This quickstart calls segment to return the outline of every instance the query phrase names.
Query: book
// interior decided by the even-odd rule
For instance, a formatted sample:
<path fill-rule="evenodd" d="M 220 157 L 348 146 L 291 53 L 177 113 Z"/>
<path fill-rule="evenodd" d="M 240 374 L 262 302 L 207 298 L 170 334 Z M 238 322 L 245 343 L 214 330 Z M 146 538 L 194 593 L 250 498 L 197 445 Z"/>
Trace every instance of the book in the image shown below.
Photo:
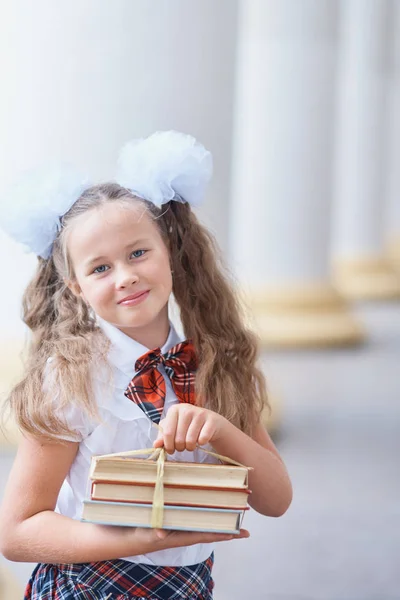
<path fill-rule="evenodd" d="M 235 508 L 244 509 L 247 505 L 249 490 L 245 489 L 194 487 L 171 485 L 164 485 L 164 504 L 194 506 L 200 506 L 216 508 Z M 128 483 L 93 481 L 92 485 L 91 496 L 91 500 L 146 503 L 152 503 L 154 494 L 155 485 L 144 483 Z"/>
<path fill-rule="evenodd" d="M 183 485 L 194 487 L 203 487 L 247 489 L 248 485 L 248 469 L 244 467 L 223 464 L 193 463 L 166 461 L 164 465 L 164 484 Z M 146 483 L 155 484 L 157 476 L 157 465 L 155 461 L 122 456 L 104 457 L 92 457 L 91 469 L 89 475 L 90 479 L 97 481 L 112 482 L 112 481 L 125 482 Z"/>
<path fill-rule="evenodd" d="M 180 506 L 164 506 L 163 529 L 209 532 L 234 534 L 240 532 L 240 526 L 244 511 L 240 509 L 220 509 Z M 83 507 L 82 521 L 99 524 L 151 528 L 151 520 L 152 506 L 148 504 L 109 502 L 86 500 Z"/>

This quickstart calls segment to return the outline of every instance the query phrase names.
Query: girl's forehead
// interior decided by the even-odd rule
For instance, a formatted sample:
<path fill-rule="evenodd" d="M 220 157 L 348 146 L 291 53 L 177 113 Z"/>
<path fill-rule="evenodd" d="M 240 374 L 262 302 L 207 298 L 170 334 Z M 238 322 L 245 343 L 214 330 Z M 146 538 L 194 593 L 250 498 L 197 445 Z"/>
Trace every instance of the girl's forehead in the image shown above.
<path fill-rule="evenodd" d="M 112 230 L 128 231 L 132 228 L 139 230 L 142 229 L 157 230 L 157 227 L 152 216 L 143 204 L 139 202 L 130 204 L 114 203 L 110 202 L 89 210 L 75 219 L 71 228 L 71 236 L 75 231 L 81 233 L 96 230 L 103 233 Z"/>
<path fill-rule="evenodd" d="M 104 253 L 114 250 L 123 245 L 131 244 L 139 239 L 160 240 L 160 234 L 157 226 L 153 218 L 140 202 L 131 206 L 109 203 L 91 210 L 79 216 L 72 225 L 67 237 L 68 253 L 72 259 L 80 260 L 87 256 L 97 252 Z"/>

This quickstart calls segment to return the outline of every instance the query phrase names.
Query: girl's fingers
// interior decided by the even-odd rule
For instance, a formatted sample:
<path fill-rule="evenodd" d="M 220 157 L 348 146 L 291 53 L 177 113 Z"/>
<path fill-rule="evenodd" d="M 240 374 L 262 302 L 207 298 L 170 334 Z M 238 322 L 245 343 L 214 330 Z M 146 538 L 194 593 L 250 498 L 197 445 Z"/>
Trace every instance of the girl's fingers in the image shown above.
<path fill-rule="evenodd" d="M 170 408 L 165 419 L 160 422 L 161 430 L 153 446 L 157 448 L 164 446 L 165 450 L 170 454 L 174 454 L 175 450 L 180 451 L 186 450 L 193 451 L 197 444 L 204 445 L 211 441 L 216 431 L 216 425 L 215 420 L 207 416 L 210 411 L 205 411 L 198 408 L 195 409 L 191 406 L 183 405 L 177 405 Z"/>
<path fill-rule="evenodd" d="M 153 444 L 153 447 L 158 448 L 163 446 L 164 444 L 163 432 L 164 431 L 160 430 L 158 431 L 158 435 L 156 439 Z M 160 427 L 162 427 L 163 421 L 160 422 Z"/>
<path fill-rule="evenodd" d="M 240 529 L 240 530 L 239 534 L 235 535 L 234 538 L 237 539 L 243 539 L 248 538 L 250 537 L 250 533 L 248 530 L 244 529 Z"/>
<path fill-rule="evenodd" d="M 211 419 L 205 422 L 199 434 L 198 441 L 199 445 L 204 445 L 211 441 L 213 436 L 215 432 L 215 425 L 212 421 Z"/>
<path fill-rule="evenodd" d="M 202 543 L 212 543 L 248 538 L 250 534 L 247 530 L 242 529 L 238 534 L 228 534 L 212 533 L 173 531 L 169 531 L 167 535 L 160 540 L 165 547 L 174 547 L 187 546 Z M 157 530 L 161 532 L 166 530 Z"/>
<path fill-rule="evenodd" d="M 199 442 L 199 436 L 202 429 L 204 425 L 204 415 L 198 415 L 194 418 L 193 418 L 187 430 L 186 435 L 185 445 L 187 450 L 191 451 L 195 450 L 196 447 Z"/>
<path fill-rule="evenodd" d="M 162 427 L 163 431 L 162 435 L 164 443 L 164 447 L 167 453 L 173 454 L 175 450 L 175 442 L 176 432 L 178 421 L 178 416 L 179 414 L 175 407 L 171 407 L 167 414 L 167 416 L 163 422 Z"/>
<path fill-rule="evenodd" d="M 177 532 L 177 534 L 174 541 L 179 543 L 179 545 L 193 545 L 201 543 L 213 543 L 232 540 L 234 536 L 232 534 L 210 533 L 187 532 L 186 535 L 179 535 L 184 532 Z"/>
<path fill-rule="evenodd" d="M 188 429 L 193 421 L 193 412 L 190 408 L 182 407 L 179 413 L 178 422 L 175 437 L 175 446 L 176 450 L 181 451 L 186 450 L 186 441 L 187 433 Z"/>
<path fill-rule="evenodd" d="M 156 529 L 154 530 L 157 537 L 157 538 L 162 539 L 163 539 L 167 538 L 170 533 L 170 531 L 169 530 L 161 529 Z"/>

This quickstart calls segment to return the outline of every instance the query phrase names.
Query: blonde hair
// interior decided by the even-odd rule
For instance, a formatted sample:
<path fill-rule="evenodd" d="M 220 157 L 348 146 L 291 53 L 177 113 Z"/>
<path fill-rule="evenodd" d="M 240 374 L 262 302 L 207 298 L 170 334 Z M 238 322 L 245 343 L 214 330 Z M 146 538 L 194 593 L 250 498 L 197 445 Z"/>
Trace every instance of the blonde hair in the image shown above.
<path fill-rule="evenodd" d="M 98 416 L 92 385 L 91 369 L 96 358 L 96 366 L 107 365 L 108 339 L 96 325 L 95 319 L 87 305 L 70 291 L 65 282 L 74 278 L 67 250 L 67 234 L 79 216 L 108 202 L 143 203 L 155 221 L 169 251 L 173 278 L 173 293 L 179 308 L 185 336 L 192 339 L 199 358 L 199 366 L 196 376 L 196 393 L 197 403 L 222 415 L 245 432 L 251 433 L 258 422 L 261 410 L 267 403 L 265 378 L 257 365 L 258 351 L 257 338 L 244 326 L 239 301 L 224 272 L 216 243 L 208 231 L 201 225 L 188 204 L 171 201 L 160 209 L 149 202 L 139 199 L 116 183 L 108 183 L 91 187 L 85 191 L 62 220 L 62 227 L 54 243 L 52 254 L 48 260 L 39 258 L 37 270 L 23 297 L 23 319 L 32 333 L 24 377 L 11 392 L 9 403 L 17 423 L 23 431 L 51 439 L 72 434 L 55 407 L 54 399 L 57 395 L 57 406 L 61 411 L 73 402 L 93 418 Z"/>

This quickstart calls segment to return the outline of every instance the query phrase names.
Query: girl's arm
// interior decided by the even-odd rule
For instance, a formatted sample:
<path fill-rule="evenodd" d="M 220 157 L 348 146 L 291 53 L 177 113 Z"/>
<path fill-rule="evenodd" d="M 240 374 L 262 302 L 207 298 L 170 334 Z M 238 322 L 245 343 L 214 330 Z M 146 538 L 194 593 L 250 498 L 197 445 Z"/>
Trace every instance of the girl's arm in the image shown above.
<path fill-rule="evenodd" d="M 22 439 L 6 490 L 1 512 L 0 525 L 0 550 L 7 559 L 14 561 L 61 563 L 91 562 L 126 557 L 174 547 L 232 539 L 233 536 L 184 532 L 167 533 L 149 529 L 95 525 L 81 522 L 54 512 L 59 490 L 77 453 L 78 443 L 71 442 L 55 443 L 46 443 L 30 437 Z M 247 537 L 248 533 L 243 531 L 239 537 Z"/>
<path fill-rule="evenodd" d="M 249 474 L 249 487 L 252 491 L 249 497 L 249 504 L 258 512 L 267 516 L 280 517 L 286 512 L 292 502 L 292 485 L 286 468 L 268 433 L 262 425 L 258 425 L 253 438 L 251 438 L 235 427 L 226 419 L 221 428 L 220 434 L 212 443 L 217 453 L 227 456 L 247 466 L 253 467 Z"/>
<path fill-rule="evenodd" d="M 177 404 L 170 408 L 165 419 L 159 423 L 162 429 L 154 445 L 159 448 L 163 444 L 168 453 L 172 453 L 176 450 L 194 450 L 197 444 L 202 445 L 211 443 L 216 452 L 254 469 L 249 473 L 249 488 L 253 491 L 249 498 L 249 504 L 262 515 L 279 517 L 284 514 L 290 505 L 292 498 L 292 486 L 285 466 L 266 429 L 259 423 L 253 437 L 249 437 L 233 425 L 225 418 L 209 410 L 187 404 Z"/>

